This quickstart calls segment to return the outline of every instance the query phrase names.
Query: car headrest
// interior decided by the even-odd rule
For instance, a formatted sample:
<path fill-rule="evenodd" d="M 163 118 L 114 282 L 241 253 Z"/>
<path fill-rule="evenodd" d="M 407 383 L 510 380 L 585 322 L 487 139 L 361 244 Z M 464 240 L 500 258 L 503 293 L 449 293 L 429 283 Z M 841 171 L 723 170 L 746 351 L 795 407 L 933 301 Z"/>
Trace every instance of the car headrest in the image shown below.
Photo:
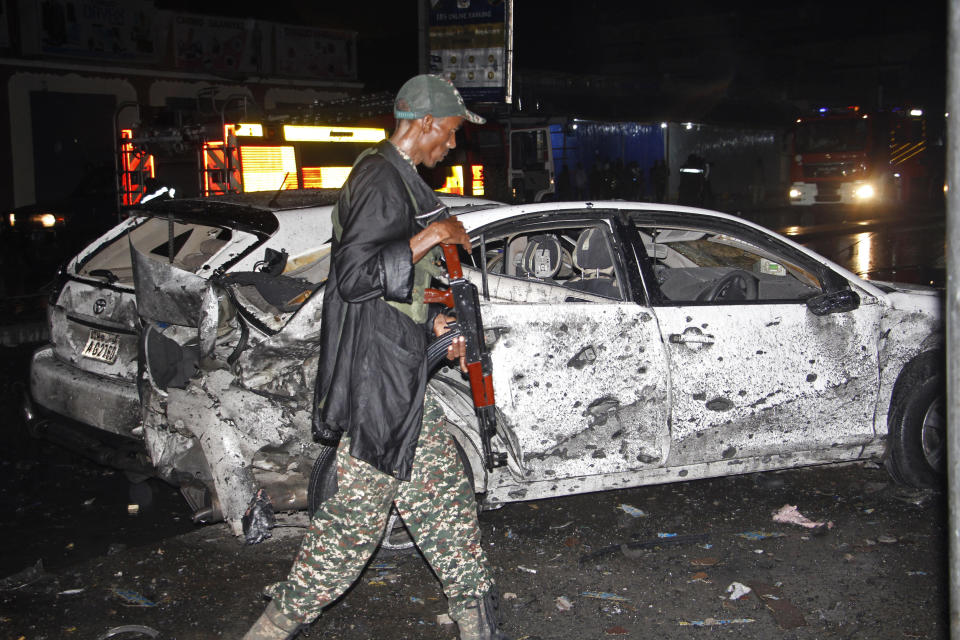
<path fill-rule="evenodd" d="M 553 278 L 560 270 L 562 259 L 562 249 L 559 241 L 554 235 L 538 235 L 528 238 L 528 243 L 523 255 L 521 264 L 526 276 L 544 279 Z"/>
<path fill-rule="evenodd" d="M 592 227 L 583 230 L 578 238 L 573 256 L 574 265 L 582 271 L 605 272 L 610 272 L 613 267 L 612 261 L 606 239 L 604 238 L 602 229 L 598 227 Z"/>

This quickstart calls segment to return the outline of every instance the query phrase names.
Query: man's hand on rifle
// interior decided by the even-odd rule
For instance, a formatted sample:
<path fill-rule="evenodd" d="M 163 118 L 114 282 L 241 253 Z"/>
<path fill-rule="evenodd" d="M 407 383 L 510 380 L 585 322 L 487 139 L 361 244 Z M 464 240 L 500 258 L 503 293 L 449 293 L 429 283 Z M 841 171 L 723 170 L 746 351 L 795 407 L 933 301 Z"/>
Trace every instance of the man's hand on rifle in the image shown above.
<path fill-rule="evenodd" d="M 423 230 L 410 239 L 410 246 L 414 263 L 418 262 L 429 250 L 441 243 L 459 245 L 463 246 L 468 252 L 473 252 L 470 239 L 461 222 L 455 216 L 433 222 Z"/>
<path fill-rule="evenodd" d="M 459 358 L 459 362 L 461 371 L 467 372 L 466 359 L 465 339 L 462 335 L 453 340 L 447 351 L 447 358 L 450 360 L 455 360 Z M 439 337 L 450 331 L 448 323 L 455 322 L 455 318 L 441 313 L 434 318 L 433 329 L 435 336 Z"/>

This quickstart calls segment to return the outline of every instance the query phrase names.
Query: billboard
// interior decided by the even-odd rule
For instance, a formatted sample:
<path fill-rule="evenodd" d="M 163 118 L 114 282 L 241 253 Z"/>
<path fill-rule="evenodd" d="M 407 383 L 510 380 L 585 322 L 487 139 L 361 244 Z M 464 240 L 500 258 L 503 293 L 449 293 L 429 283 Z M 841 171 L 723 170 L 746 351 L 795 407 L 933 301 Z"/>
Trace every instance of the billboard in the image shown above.
<path fill-rule="evenodd" d="M 356 50 L 356 33 L 349 31 L 338 31 L 290 25 L 276 25 L 275 48 L 276 72 L 282 75 L 334 80 L 357 80 Z"/>
<path fill-rule="evenodd" d="M 264 59 L 266 30 L 270 28 L 269 23 L 265 24 L 253 20 L 184 14 L 175 14 L 173 18 L 173 57 L 176 68 L 190 71 L 226 74 L 246 72 L 264 72 L 269 69 Z"/>
<path fill-rule="evenodd" d="M 52 55 L 125 61 L 154 62 L 158 53 L 155 47 L 157 22 L 157 13 L 152 3 L 141 0 L 44 0 L 32 6 L 39 12 L 40 53 Z"/>
<path fill-rule="evenodd" d="M 429 71 L 449 79 L 460 91 L 466 101 L 483 102 L 504 102 L 507 96 L 508 68 L 507 51 L 508 33 L 507 28 L 508 0 L 430 0 L 429 19 Z"/>

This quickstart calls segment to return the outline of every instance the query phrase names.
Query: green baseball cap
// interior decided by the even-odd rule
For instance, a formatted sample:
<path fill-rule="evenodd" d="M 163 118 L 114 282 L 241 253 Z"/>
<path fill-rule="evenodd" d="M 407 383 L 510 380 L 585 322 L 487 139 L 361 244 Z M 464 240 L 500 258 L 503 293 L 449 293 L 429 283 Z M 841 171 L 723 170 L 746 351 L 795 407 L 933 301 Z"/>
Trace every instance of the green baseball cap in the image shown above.
<path fill-rule="evenodd" d="M 437 118 L 459 116 L 475 124 L 483 124 L 487 121 L 482 117 L 468 110 L 459 92 L 453 84 L 441 76 L 429 74 L 422 74 L 409 79 L 399 90 L 395 100 L 394 114 L 397 119 L 419 119 L 429 114 Z"/>

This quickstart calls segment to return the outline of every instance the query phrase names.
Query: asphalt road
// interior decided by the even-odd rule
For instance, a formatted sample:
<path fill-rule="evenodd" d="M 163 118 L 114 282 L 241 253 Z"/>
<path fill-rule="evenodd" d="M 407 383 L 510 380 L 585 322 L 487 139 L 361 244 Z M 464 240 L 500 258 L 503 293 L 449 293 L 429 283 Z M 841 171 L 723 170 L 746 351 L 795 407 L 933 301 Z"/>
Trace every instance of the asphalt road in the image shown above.
<path fill-rule="evenodd" d="M 503 595 L 503 626 L 512 638 L 573 639 L 616 637 L 682 639 L 705 634 L 758 639 L 856 638 L 887 639 L 948 637 L 944 505 L 938 494 L 904 490 L 891 484 L 882 469 L 860 464 L 700 481 L 509 505 L 481 516 L 484 544 Z M 165 639 L 239 638 L 264 606 L 258 593 L 267 582 L 282 579 L 295 554 L 304 518 L 287 519 L 274 538 L 246 548 L 220 524 L 122 549 L 52 569 L 6 577 L 0 589 L 0 637 L 15 639 L 94 638 L 123 625 L 145 625 Z M 439 585 L 418 554 L 375 560 L 352 590 L 301 637 L 352 640 L 375 638 L 456 638 L 454 628 L 437 622 L 446 607 Z M 797 506 L 804 515 L 833 524 L 814 533 L 795 525 L 773 523 L 771 513 L 787 504 Z M 753 589 L 744 598 L 730 600 L 734 582 Z M 48 554 L 18 554 L 26 569 Z"/>
<path fill-rule="evenodd" d="M 707 634 L 741 638 L 808 638 L 881 639 L 948 638 L 945 495 L 911 490 L 892 484 L 883 468 L 869 464 L 819 467 L 784 472 L 696 481 L 508 505 L 480 516 L 484 542 L 502 592 L 504 626 L 512 638 L 569 639 L 618 637 L 684 639 Z M 283 578 L 293 559 L 306 519 L 292 516 L 263 544 L 246 547 L 221 525 L 201 527 L 190 523 L 186 506 L 173 488 L 154 481 L 133 486 L 125 476 L 24 436 L 16 414 L 29 346 L 0 351 L 8 367 L 0 376 L 0 417 L 6 434 L 0 464 L 5 480 L 0 486 L 0 640 L 98 639 L 110 630 L 130 624 L 156 630 L 162 639 L 239 638 L 264 605 L 259 593 L 265 584 Z M 419 555 L 376 559 L 346 598 L 335 604 L 303 638 L 455 638 L 455 630 L 437 622 L 445 607 L 439 585 Z M 795 505 L 806 517 L 834 524 L 815 533 L 795 525 L 774 523 L 771 514 L 785 505 Z M 727 589 L 736 581 L 753 589 L 745 598 L 731 601 Z M 128 639 L 149 637 L 130 633 L 113 637 Z"/>

